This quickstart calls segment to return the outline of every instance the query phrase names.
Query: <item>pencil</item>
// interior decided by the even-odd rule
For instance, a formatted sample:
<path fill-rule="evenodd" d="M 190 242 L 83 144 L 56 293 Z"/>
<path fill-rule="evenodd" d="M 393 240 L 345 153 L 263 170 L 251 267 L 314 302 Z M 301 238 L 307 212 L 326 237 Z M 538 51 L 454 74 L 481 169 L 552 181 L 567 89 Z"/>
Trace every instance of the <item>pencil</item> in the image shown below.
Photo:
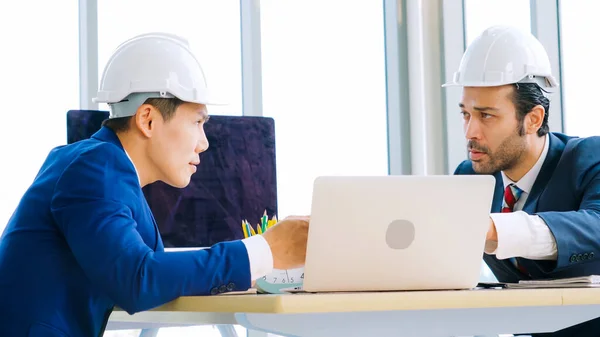
<path fill-rule="evenodd" d="M 244 238 L 248 238 L 248 234 L 246 224 L 242 219 L 242 231 L 243 229 Z"/>
<path fill-rule="evenodd" d="M 269 220 L 267 224 L 267 228 L 270 228 L 277 223 L 277 219 L 276 215 L 274 215 L 271 220 Z"/>
<path fill-rule="evenodd" d="M 264 233 L 267 229 L 267 225 L 268 220 L 267 211 L 265 210 L 261 219 L 262 229 Z"/>
<path fill-rule="evenodd" d="M 249 238 L 252 234 L 253 229 L 252 231 L 251 229 L 252 227 L 250 226 L 248 221 L 246 220 L 244 220 L 244 224 L 247 234 L 248 232 L 248 236 Z"/>
<path fill-rule="evenodd" d="M 249 230 L 250 228 L 251 235 L 256 235 L 256 233 L 251 225 L 247 223 Z"/>

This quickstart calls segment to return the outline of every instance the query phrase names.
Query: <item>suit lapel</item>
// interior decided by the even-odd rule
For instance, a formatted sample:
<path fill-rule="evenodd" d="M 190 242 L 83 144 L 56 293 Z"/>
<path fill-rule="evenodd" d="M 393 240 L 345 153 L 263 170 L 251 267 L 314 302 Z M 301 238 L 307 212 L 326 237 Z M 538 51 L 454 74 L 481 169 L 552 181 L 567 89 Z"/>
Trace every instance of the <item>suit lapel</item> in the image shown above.
<path fill-rule="evenodd" d="M 547 156 L 542 166 L 524 206 L 522 210 L 529 214 L 535 214 L 537 211 L 538 201 L 546 186 L 551 178 L 560 159 L 563 151 L 565 147 L 565 143 L 551 133 L 550 133 L 548 138 L 550 142 Z M 545 261 L 540 261 L 536 262 L 521 257 L 517 257 L 518 262 L 526 268 L 530 273 L 534 271 L 537 273 L 543 272 L 538 265 L 538 263 L 548 263 Z M 528 275 L 524 277 L 531 278 Z"/>
<path fill-rule="evenodd" d="M 144 202 L 142 202 L 144 210 L 152 221 L 154 226 L 155 232 L 155 240 L 154 251 L 163 251 L 164 247 L 161 236 L 160 231 L 154 216 L 142 190 L 140 188 L 140 199 Z M 90 137 L 101 141 L 111 143 L 116 145 L 124 151 L 124 149 L 118 137 L 110 128 L 104 126 L 94 134 Z"/>
<path fill-rule="evenodd" d="M 502 177 L 500 172 L 498 172 L 494 174 L 494 176 L 496 178 L 496 182 L 492 204 L 491 214 L 492 213 L 499 213 L 501 210 L 503 199 L 503 195 L 504 187 Z"/>
<path fill-rule="evenodd" d="M 141 198 L 143 201 L 144 209 L 145 211 L 152 221 L 155 231 L 155 244 L 153 249 L 155 252 L 158 251 L 163 251 L 164 247 L 162 241 L 159 228 L 151 210 L 143 193 L 141 193 Z"/>
<path fill-rule="evenodd" d="M 550 133 L 548 138 L 550 143 L 547 155 L 542 166 L 524 206 L 522 210 L 531 215 L 536 212 L 539 198 L 548 182 L 552 176 L 564 149 L 564 144 L 557 137 Z"/>

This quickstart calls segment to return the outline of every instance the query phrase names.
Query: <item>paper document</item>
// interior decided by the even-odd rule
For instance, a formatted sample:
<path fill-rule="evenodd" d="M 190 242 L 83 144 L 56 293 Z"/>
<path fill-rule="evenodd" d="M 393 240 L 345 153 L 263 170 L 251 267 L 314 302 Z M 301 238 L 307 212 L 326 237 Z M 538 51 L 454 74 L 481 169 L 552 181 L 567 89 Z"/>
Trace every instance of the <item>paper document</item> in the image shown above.
<path fill-rule="evenodd" d="M 583 283 L 586 284 L 600 284 L 600 275 L 592 275 L 590 276 L 585 276 L 569 278 L 557 279 L 533 280 L 522 280 L 518 283 L 523 284 L 536 284 L 540 285 L 547 284 L 574 284 L 572 283 L 579 284 Z"/>
<path fill-rule="evenodd" d="M 579 288 L 600 287 L 600 275 L 591 275 L 589 276 L 575 277 L 571 278 L 553 279 L 531 280 L 522 280 L 517 283 L 480 283 L 478 286 L 486 288 L 490 288 L 499 287 L 513 289 L 524 289 L 547 288 Z"/>

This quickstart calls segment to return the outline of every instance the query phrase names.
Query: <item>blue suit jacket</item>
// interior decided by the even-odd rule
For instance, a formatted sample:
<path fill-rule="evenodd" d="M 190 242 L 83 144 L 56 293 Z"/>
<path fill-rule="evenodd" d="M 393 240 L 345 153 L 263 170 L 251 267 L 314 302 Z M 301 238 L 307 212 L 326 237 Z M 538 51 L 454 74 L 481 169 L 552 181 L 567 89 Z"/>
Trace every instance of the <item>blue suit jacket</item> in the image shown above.
<path fill-rule="evenodd" d="M 540 216 L 548 226 L 556 239 L 558 256 L 557 261 L 537 261 L 519 258 L 519 262 L 524 266 L 531 276 L 520 273 L 509 260 L 498 260 L 492 255 L 484 254 L 484 260 L 500 282 L 517 282 L 523 279 L 561 278 L 595 274 L 600 274 L 600 137 L 580 138 L 552 132 L 549 136 L 549 150 L 546 158 L 524 206 L 523 211 Z M 495 172 L 496 184 L 491 212 L 500 212 L 503 199 L 503 184 L 500 172 Z M 456 170 L 454 174 L 474 174 L 471 161 L 463 161 Z M 582 336 L 578 329 L 577 335 Z"/>
<path fill-rule="evenodd" d="M 135 169 L 114 133 L 109 128 L 103 128 L 89 139 L 53 149 L 30 187 L 24 195 L 6 228 L 0 242 L 0 336 L 101 336 L 113 306 L 117 305 L 131 314 L 158 306 L 184 295 L 204 295 L 249 289 L 251 283 L 249 261 L 245 245 L 240 241 L 220 243 L 206 250 L 165 253 L 158 229 L 141 189 Z"/>

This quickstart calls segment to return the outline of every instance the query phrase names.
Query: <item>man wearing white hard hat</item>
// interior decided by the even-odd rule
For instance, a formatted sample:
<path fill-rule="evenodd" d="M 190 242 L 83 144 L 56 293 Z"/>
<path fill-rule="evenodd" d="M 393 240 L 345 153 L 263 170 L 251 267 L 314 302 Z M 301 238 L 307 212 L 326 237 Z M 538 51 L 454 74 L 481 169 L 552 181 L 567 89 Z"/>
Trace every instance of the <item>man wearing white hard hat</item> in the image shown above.
<path fill-rule="evenodd" d="M 600 137 L 581 138 L 550 132 L 548 124 L 549 98 L 558 85 L 552 74 L 547 53 L 539 41 L 532 35 L 510 27 L 495 26 L 486 30 L 467 48 L 453 80 L 444 86 L 463 86 L 459 108 L 463 118 L 469 158 L 459 165 L 454 174 L 491 174 L 497 178 L 484 257 L 485 261 L 500 282 L 517 282 L 521 280 L 575 277 L 600 273 Z M 597 336 L 600 332 L 600 320 L 596 319 L 558 332 L 551 336 Z"/>
<path fill-rule="evenodd" d="M 53 149 L 9 221 L 0 243 L 0 336 L 101 336 L 114 306 L 118 306 L 131 314 L 155 307 L 185 295 L 213 295 L 225 292 L 247 290 L 255 280 L 271 272 L 273 268 L 287 269 L 302 266 L 304 262 L 309 217 L 289 217 L 260 235 L 237 241 L 219 243 L 206 250 L 165 253 L 157 226 L 142 192 L 142 187 L 158 180 L 181 189 L 187 185 L 199 162 L 199 154 L 209 147 L 203 128 L 208 117 L 206 106 L 214 103 L 206 85 L 202 70 L 184 39 L 166 34 L 146 34 L 131 39 L 119 46 L 106 65 L 96 101 L 110 104 L 110 116 L 101 129 L 89 139 Z"/>

